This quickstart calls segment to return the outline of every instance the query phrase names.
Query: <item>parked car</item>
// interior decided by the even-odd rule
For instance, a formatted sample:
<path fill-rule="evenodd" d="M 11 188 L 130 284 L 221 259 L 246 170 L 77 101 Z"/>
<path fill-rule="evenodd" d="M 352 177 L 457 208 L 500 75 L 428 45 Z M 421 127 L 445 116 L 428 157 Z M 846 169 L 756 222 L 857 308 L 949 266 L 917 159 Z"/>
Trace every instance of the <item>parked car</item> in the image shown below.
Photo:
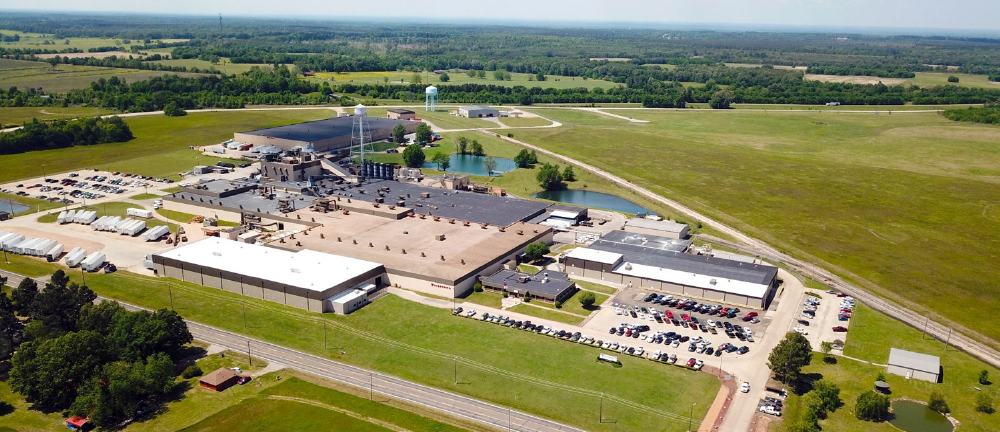
<path fill-rule="evenodd" d="M 750 390 L 750 386 L 748 382 L 744 381 L 741 385 L 740 390 L 743 393 L 748 393 Z"/>
<path fill-rule="evenodd" d="M 249 376 L 241 376 L 237 382 L 239 385 L 243 385 L 250 382 L 253 379 Z"/>
<path fill-rule="evenodd" d="M 691 367 L 692 367 L 696 364 L 696 360 L 695 358 L 691 358 L 686 362 L 686 366 Z"/>
<path fill-rule="evenodd" d="M 845 327 L 841 326 L 837 326 L 833 327 L 833 329 L 834 332 L 846 332 L 849 330 Z"/>

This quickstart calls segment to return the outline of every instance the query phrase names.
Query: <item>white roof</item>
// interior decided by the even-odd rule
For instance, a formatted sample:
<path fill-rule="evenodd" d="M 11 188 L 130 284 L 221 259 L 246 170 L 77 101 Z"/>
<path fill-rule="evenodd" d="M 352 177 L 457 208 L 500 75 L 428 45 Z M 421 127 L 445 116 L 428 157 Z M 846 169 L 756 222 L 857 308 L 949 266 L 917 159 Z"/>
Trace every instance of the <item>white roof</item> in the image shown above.
<path fill-rule="evenodd" d="M 553 210 L 550 215 L 551 217 L 555 217 L 575 220 L 578 215 L 578 213 L 568 211 L 564 210 Z"/>
<path fill-rule="evenodd" d="M 382 267 L 382 264 L 342 256 L 307 250 L 294 252 L 263 246 L 239 242 L 222 238 L 211 237 L 156 254 L 163 257 L 271 281 L 285 285 L 321 292 L 368 272 Z"/>
<path fill-rule="evenodd" d="M 913 352 L 895 348 L 891 348 L 889 358 L 888 364 L 935 374 L 940 374 L 940 361 L 939 357 L 920 353 Z"/>
<path fill-rule="evenodd" d="M 717 251 L 712 251 L 712 256 L 716 258 L 726 259 L 736 261 L 748 263 L 755 263 L 757 258 L 749 256 L 730 253 Z"/>
<path fill-rule="evenodd" d="M 610 252 L 587 248 L 575 248 L 565 256 L 569 258 L 575 258 L 588 261 L 592 261 L 607 264 L 616 264 L 623 256 L 622 254 Z"/>
<path fill-rule="evenodd" d="M 634 227 L 654 230 L 677 233 L 681 232 L 688 227 L 687 225 L 668 221 L 658 221 L 642 218 L 634 218 L 627 221 L 625 225 Z"/>
<path fill-rule="evenodd" d="M 690 286 L 755 298 L 762 298 L 767 291 L 768 285 L 754 283 L 698 274 L 627 262 L 623 262 L 613 270 L 613 273 Z M 574 251 L 581 249 L 577 247 Z"/>
<path fill-rule="evenodd" d="M 366 291 L 358 289 L 353 290 L 349 290 L 339 293 L 327 300 L 337 304 L 345 304 L 349 302 L 365 296 L 366 295 Z"/>

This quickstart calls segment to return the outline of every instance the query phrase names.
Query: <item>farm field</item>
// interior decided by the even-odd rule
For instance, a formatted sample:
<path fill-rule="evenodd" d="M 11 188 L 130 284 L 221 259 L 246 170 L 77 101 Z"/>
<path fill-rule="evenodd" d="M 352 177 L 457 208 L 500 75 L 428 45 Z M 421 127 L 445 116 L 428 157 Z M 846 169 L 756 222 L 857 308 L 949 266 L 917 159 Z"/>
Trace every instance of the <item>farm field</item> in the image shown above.
<path fill-rule="evenodd" d="M 173 59 L 169 60 L 152 61 L 148 62 L 175 67 L 186 67 L 189 69 L 196 67 L 202 70 L 207 70 L 214 67 L 214 68 L 227 74 L 240 74 L 248 71 L 253 67 L 258 67 L 265 71 L 273 71 L 273 66 L 265 64 L 254 64 L 230 63 L 228 60 L 224 63 L 213 64 L 209 61 L 194 59 Z"/>
<path fill-rule="evenodd" d="M 892 392 L 891 399 L 907 398 L 918 401 L 926 402 L 931 391 L 937 390 L 943 393 L 954 416 L 961 424 L 959 431 L 999 431 L 995 414 L 983 414 L 975 411 L 975 400 L 978 392 L 970 389 L 978 388 L 993 395 L 995 401 L 1000 395 L 995 384 L 984 386 L 978 382 L 979 372 L 986 369 L 994 381 L 999 371 L 955 349 L 946 349 L 941 341 L 921 337 L 921 332 L 862 305 L 858 305 L 853 316 L 844 354 L 881 365 L 887 363 L 890 346 L 940 357 L 944 373 L 942 383 L 936 384 L 887 373 L 887 381 Z M 899 430 L 886 422 L 874 423 L 857 420 L 851 411 L 859 394 L 872 388 L 878 372 L 885 372 L 885 368 L 841 357 L 833 364 L 824 363 L 822 354 L 815 353 L 811 364 L 802 371 L 810 378 L 832 381 L 840 387 L 844 406 L 819 423 L 823 430 L 853 432 L 888 432 Z M 789 424 L 802 416 L 805 410 L 800 396 L 790 394 L 782 421 L 772 425 L 771 432 L 785 432 Z"/>
<path fill-rule="evenodd" d="M 730 108 L 737 110 L 799 110 L 822 111 L 877 111 L 883 114 L 889 114 L 889 112 L 902 111 L 936 110 L 951 109 L 962 107 L 973 106 L 973 105 L 887 105 L 880 106 L 876 105 L 844 105 L 836 106 L 814 105 L 788 104 L 737 104 L 733 103 Z M 692 103 L 687 105 L 688 108 L 699 109 L 711 109 L 708 103 Z"/>
<path fill-rule="evenodd" d="M 682 431 L 688 426 L 687 403 L 696 402 L 695 420 L 702 418 L 720 385 L 714 376 L 628 357 L 622 359 L 623 367 L 617 368 L 595 361 L 597 350 L 526 332 L 516 331 L 450 315 L 449 311 L 412 303 L 391 294 L 348 316 L 321 315 L 174 280 L 145 277 L 121 271 L 113 274 L 90 274 L 86 283 L 100 295 L 154 308 L 169 306 L 171 294 L 175 309 L 186 318 L 317 355 L 368 368 L 425 384 L 502 404 L 595 431 L 633 430 L 655 422 L 664 431 Z M 604 417 L 617 420 L 617 424 L 599 423 L 596 416 L 579 416 L 580 410 L 593 411 L 597 408 L 604 392 Z M 529 365 L 508 362 L 512 352 L 534 360 Z M 246 303 L 247 330 L 243 330 L 242 302 Z M 324 321 L 331 343 L 324 348 Z M 459 385 L 454 382 L 454 364 L 457 358 Z"/>
<path fill-rule="evenodd" d="M 22 90 L 29 88 L 41 89 L 47 93 L 64 93 L 75 89 L 86 88 L 93 82 L 101 78 L 117 77 L 128 82 L 133 82 L 157 76 L 172 74 L 188 77 L 202 76 L 199 74 L 158 71 L 150 71 L 134 69 L 114 68 L 60 64 L 53 67 L 46 63 L 8 60 L 0 64 L 0 88 L 17 87 Z"/>
<path fill-rule="evenodd" d="M 589 89 L 598 88 L 606 89 L 619 87 L 619 84 L 608 81 L 556 75 L 547 75 L 545 81 L 534 81 L 535 74 L 512 73 L 512 80 L 499 81 L 494 79 L 491 71 L 486 71 L 486 78 L 471 78 L 465 72 L 448 71 L 450 81 L 441 83 L 439 75 L 433 74 L 419 73 L 422 84 L 432 84 L 437 86 L 446 85 L 472 84 L 497 85 L 506 87 L 523 86 L 529 88 L 535 87 L 560 89 L 585 87 Z M 320 72 L 310 80 L 325 81 L 332 81 L 330 85 L 347 83 L 364 84 L 383 84 L 387 78 L 390 84 L 409 83 L 415 72 L 395 71 L 386 71 L 382 72 L 347 72 L 343 73 L 329 72 Z"/>
<path fill-rule="evenodd" d="M 957 73 L 931 72 L 916 72 L 916 77 L 908 80 L 909 84 L 925 87 L 940 85 L 953 85 L 965 87 L 1000 89 L 1000 83 L 989 81 L 987 75 L 977 75 Z M 959 83 L 949 83 L 946 79 L 950 76 L 955 76 L 959 78 Z"/>
<path fill-rule="evenodd" d="M 50 34 L 32 33 L 28 33 L 10 30 L 0 30 L 0 34 L 9 35 L 7 36 L 19 35 L 21 39 L 15 42 L 0 42 L 0 47 L 8 49 L 49 49 L 58 51 L 69 48 L 74 48 L 82 50 L 86 52 L 88 49 L 95 48 L 113 46 L 119 46 L 121 50 L 126 51 L 133 45 L 141 45 L 142 41 L 133 40 L 126 44 L 119 39 L 106 38 L 72 37 L 60 39 L 55 39 L 55 35 Z M 68 45 L 65 41 L 69 41 Z M 45 43 L 48 40 L 49 44 Z"/>
<path fill-rule="evenodd" d="M 1000 280 L 995 272 L 968 271 L 979 268 L 991 268 L 992 259 L 1000 253 L 1000 211 L 996 206 L 1000 199 L 1000 154 L 996 149 L 1000 128 L 954 123 L 935 113 L 914 113 L 901 115 L 737 112 L 615 111 L 651 123 L 633 123 L 579 111 L 534 109 L 540 114 L 564 123 L 563 128 L 519 130 L 516 137 L 600 167 L 681 202 L 799 256 L 827 264 L 830 269 L 886 297 L 894 298 L 923 313 L 932 310 L 938 316 L 975 329 L 996 340 L 1000 340 L 1000 328 L 983 325 L 980 319 L 1000 307 Z M 623 152 L 643 155 L 642 159 L 606 157 Z"/>
<path fill-rule="evenodd" d="M 326 118 L 330 116 L 330 111 L 325 109 L 310 110 L 264 111 L 237 111 L 194 113 L 181 117 L 168 117 L 157 115 L 130 117 L 125 118 L 136 138 L 129 142 L 105 144 L 40 151 L 4 156 L 8 169 L 0 170 L 0 183 L 36 175 L 35 168 L 43 162 L 52 173 L 76 169 L 98 167 L 113 171 L 122 171 L 158 177 L 178 178 L 177 173 L 187 171 L 196 165 L 213 165 L 221 159 L 203 155 L 187 147 L 194 145 L 206 145 L 215 144 L 232 138 L 233 132 Z"/>
<path fill-rule="evenodd" d="M 89 117 L 110 114 L 111 110 L 93 107 L 0 107 L 0 126 L 19 126 L 36 118 L 40 120 L 68 119 L 80 117 Z"/>

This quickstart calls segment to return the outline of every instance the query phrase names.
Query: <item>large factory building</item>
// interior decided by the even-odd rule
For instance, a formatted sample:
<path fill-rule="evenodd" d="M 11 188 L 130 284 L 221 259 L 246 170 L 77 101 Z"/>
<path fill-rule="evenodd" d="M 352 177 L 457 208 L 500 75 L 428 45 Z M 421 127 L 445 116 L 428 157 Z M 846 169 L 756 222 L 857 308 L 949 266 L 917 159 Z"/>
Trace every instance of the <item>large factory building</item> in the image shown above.
<path fill-rule="evenodd" d="M 234 133 L 234 141 L 259 146 L 273 145 L 285 150 L 289 150 L 298 147 L 306 147 L 311 146 L 316 152 L 324 152 L 348 149 L 351 145 L 354 116 L 344 116 L 340 117 L 243 132 Z M 402 120 L 374 117 L 366 117 L 365 122 L 372 141 L 379 141 L 391 139 L 393 130 L 397 125 L 403 125 L 408 134 L 415 133 L 420 122 L 409 120 Z"/>

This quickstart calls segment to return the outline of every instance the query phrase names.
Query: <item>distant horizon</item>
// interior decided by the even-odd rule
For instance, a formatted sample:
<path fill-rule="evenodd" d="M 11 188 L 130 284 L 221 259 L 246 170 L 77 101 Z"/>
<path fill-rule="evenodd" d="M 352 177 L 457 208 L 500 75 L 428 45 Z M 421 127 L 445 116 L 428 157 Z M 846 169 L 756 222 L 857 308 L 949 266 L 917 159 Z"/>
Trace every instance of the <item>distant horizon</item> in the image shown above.
<path fill-rule="evenodd" d="M 443 0 L 427 0 L 419 5 L 400 0 L 384 0 L 378 5 L 347 3 L 334 5 L 308 0 L 279 5 L 269 2 L 222 0 L 211 2 L 176 0 L 168 4 L 107 0 L 81 11 L 79 4 L 63 0 L 6 0 L 2 11 L 24 13 L 162 16 L 222 17 L 255 19 L 298 20 L 314 22 L 375 22 L 517 26 L 565 28 L 624 28 L 668 30 L 745 31 L 826 33 L 844 33 L 886 35 L 1000 37 L 1000 30 L 990 17 L 1000 16 L 1000 3 L 987 0 L 958 0 L 981 11 L 976 14 L 968 14 L 969 9 L 930 0 L 839 0 L 835 6 L 823 0 L 707 0 L 694 4 L 677 0 L 635 0 L 613 7 L 599 0 L 575 0 L 573 8 L 566 7 L 564 0 L 508 0 L 509 6 L 501 10 L 470 7 L 465 4 L 452 4 Z"/>

